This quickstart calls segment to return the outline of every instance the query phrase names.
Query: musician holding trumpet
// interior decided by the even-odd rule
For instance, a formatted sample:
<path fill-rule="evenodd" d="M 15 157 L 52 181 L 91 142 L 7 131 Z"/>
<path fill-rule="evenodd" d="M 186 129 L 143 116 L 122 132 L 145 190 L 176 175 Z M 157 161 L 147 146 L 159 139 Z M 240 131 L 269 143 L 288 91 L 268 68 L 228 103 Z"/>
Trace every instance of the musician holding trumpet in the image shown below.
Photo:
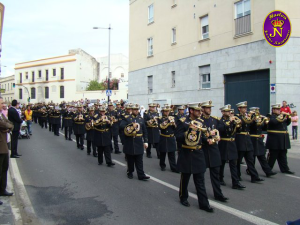
<path fill-rule="evenodd" d="M 73 128 L 74 134 L 76 137 L 77 148 L 83 150 L 84 148 L 84 143 L 85 125 L 85 120 L 84 116 L 85 116 L 83 112 L 83 106 L 79 104 L 78 106 L 77 104 L 77 112 L 73 114 Z"/>
<path fill-rule="evenodd" d="M 94 142 L 94 137 L 95 129 L 94 131 L 95 118 L 97 118 L 97 115 L 95 115 L 95 109 L 94 107 L 90 107 L 89 110 L 89 115 L 86 115 L 85 118 L 86 139 L 87 141 L 87 155 L 90 155 L 91 153 L 91 147 L 93 150 L 93 156 L 96 157 L 97 157 L 97 148 Z"/>

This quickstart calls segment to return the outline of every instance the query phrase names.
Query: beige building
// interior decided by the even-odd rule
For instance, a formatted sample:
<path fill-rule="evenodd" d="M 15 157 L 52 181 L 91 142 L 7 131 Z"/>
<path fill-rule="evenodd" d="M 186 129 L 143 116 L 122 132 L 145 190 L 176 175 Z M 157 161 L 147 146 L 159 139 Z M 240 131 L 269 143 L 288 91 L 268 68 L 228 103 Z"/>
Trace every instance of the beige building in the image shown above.
<path fill-rule="evenodd" d="M 15 86 L 14 88 L 15 82 L 15 77 L 13 74 L 12 76 L 4 77 L 5 78 L 0 78 L 0 81 L 1 93 L 0 95 L 7 104 L 10 104 L 13 99 L 14 99 L 15 91 Z"/>
<path fill-rule="evenodd" d="M 130 0 L 130 27 L 129 50 L 129 101 L 145 104 L 152 102 L 168 102 L 175 105 L 211 99 L 216 107 L 214 109 L 216 114 L 219 107 L 225 104 L 235 104 L 240 101 L 248 100 L 249 106 L 260 106 L 264 113 L 269 111 L 271 104 L 285 100 L 296 105 L 300 105 L 300 99 L 295 96 L 300 86 L 300 13 L 300 0 L 214 0 Z M 291 37 L 287 44 L 282 47 L 276 48 L 271 46 L 265 41 L 263 33 L 263 24 L 266 17 L 272 10 L 280 10 L 287 14 L 292 24 L 292 32 Z M 274 92 L 269 90 L 271 86 L 276 87 Z"/>

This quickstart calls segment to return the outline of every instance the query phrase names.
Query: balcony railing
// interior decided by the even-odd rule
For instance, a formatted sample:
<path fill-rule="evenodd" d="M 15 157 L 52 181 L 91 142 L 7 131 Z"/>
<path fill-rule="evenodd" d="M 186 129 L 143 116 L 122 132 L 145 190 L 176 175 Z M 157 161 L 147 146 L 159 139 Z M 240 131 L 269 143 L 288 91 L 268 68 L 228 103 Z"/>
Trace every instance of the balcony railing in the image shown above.
<path fill-rule="evenodd" d="M 250 32 L 251 30 L 251 14 L 235 19 L 235 35 L 239 35 Z"/>

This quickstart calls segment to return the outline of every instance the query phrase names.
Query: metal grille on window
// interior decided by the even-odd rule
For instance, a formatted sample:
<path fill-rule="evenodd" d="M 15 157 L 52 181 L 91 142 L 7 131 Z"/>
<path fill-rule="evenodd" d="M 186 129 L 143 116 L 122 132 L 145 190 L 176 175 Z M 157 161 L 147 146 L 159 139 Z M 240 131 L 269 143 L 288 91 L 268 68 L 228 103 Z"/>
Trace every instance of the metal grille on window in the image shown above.
<path fill-rule="evenodd" d="M 176 87 L 175 86 L 175 71 L 172 71 L 172 88 Z"/>
<path fill-rule="evenodd" d="M 148 56 L 152 56 L 153 54 L 153 40 L 154 39 L 150 38 L 148 40 Z"/>
<path fill-rule="evenodd" d="M 49 87 L 45 87 L 45 98 L 48 99 L 49 97 Z"/>
<path fill-rule="evenodd" d="M 148 76 L 148 94 L 154 93 L 153 92 L 153 76 Z"/>
<path fill-rule="evenodd" d="M 36 90 L 35 88 L 31 88 L 31 99 L 35 99 L 36 93 L 35 94 Z"/>
<path fill-rule="evenodd" d="M 22 89 L 19 89 L 19 99 L 22 99 Z"/>
<path fill-rule="evenodd" d="M 235 34 L 238 35 L 252 31 L 251 30 L 251 1 L 249 0 L 243 0 L 241 1 L 236 3 L 235 6 L 236 15 L 235 16 Z"/>
<path fill-rule="evenodd" d="M 201 66 L 203 67 L 199 67 L 199 77 L 200 85 L 198 85 L 202 88 L 200 89 L 210 89 L 211 87 L 210 70 L 210 66 Z"/>
<path fill-rule="evenodd" d="M 60 86 L 60 98 L 64 98 L 64 86 Z"/>

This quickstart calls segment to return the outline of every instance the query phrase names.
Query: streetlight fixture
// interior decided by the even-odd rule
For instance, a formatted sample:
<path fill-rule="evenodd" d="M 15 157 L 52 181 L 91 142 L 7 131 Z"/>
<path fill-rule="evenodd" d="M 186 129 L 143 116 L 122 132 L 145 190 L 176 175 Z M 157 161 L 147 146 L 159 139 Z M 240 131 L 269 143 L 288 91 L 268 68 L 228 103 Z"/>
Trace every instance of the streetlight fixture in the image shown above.
<path fill-rule="evenodd" d="M 108 81 L 107 85 L 108 85 L 107 89 L 110 90 L 110 41 L 111 29 L 111 25 L 110 23 L 108 28 L 98 27 L 93 27 L 93 29 L 108 29 L 109 33 L 109 39 L 108 54 Z M 108 96 L 108 103 L 110 100 L 110 96 Z"/>

